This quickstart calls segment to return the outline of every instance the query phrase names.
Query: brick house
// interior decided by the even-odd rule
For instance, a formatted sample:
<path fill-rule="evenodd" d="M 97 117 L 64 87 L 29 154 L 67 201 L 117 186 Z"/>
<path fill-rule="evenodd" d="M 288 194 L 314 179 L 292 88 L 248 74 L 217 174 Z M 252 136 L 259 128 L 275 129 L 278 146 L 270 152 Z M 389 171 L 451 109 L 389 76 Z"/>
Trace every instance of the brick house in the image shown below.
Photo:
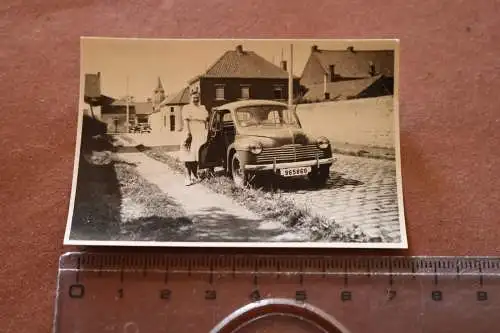
<path fill-rule="evenodd" d="M 210 111 L 214 107 L 230 102 L 245 99 L 261 99 L 287 101 L 288 97 L 288 74 L 286 66 L 286 61 L 281 61 L 281 67 L 276 65 L 250 50 L 243 50 L 243 46 L 239 45 L 233 50 L 228 50 L 212 65 L 203 73 L 188 81 L 188 86 L 191 92 L 194 90 L 200 92 L 200 102 Z M 299 78 L 294 76 L 293 81 L 294 97 L 298 94 L 300 90 Z"/>
<path fill-rule="evenodd" d="M 301 83 L 306 90 L 302 101 L 318 101 L 328 99 L 346 99 L 392 95 L 394 90 L 394 50 L 382 50 L 372 51 L 356 50 L 350 46 L 347 50 L 328 50 L 320 49 L 315 45 L 311 47 L 311 51 L 301 76 Z"/>

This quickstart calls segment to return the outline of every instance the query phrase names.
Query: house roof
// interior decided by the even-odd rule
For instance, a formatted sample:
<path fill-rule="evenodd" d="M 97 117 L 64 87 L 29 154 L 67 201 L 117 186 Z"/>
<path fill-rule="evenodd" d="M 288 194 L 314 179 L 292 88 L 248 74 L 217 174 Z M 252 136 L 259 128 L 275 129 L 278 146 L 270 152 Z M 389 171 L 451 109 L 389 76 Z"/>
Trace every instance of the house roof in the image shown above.
<path fill-rule="evenodd" d="M 98 74 L 85 74 L 84 89 L 84 96 L 88 98 L 97 98 L 101 96 L 100 74 L 101 73 L 96 73 Z"/>
<path fill-rule="evenodd" d="M 334 71 L 336 76 L 347 78 L 358 78 L 370 76 L 370 63 L 373 63 L 375 68 L 376 74 L 382 74 L 388 76 L 394 76 L 394 51 L 390 50 L 378 50 L 374 51 L 354 50 L 326 50 L 315 48 L 312 49 L 311 56 L 317 60 L 326 74 L 329 74 L 331 64 L 335 66 Z"/>
<path fill-rule="evenodd" d="M 126 101 L 119 99 L 114 99 L 112 103 L 109 104 L 112 106 L 125 106 L 127 105 Z M 132 107 L 134 104 L 134 102 L 130 102 L 129 105 L 130 106 Z"/>
<path fill-rule="evenodd" d="M 257 54 L 253 51 L 243 50 L 240 45 L 234 50 L 228 50 L 213 64 L 209 67 L 207 71 L 200 75 L 190 80 L 189 83 L 193 82 L 200 78 L 271 78 L 288 79 L 288 72 Z"/>
<path fill-rule="evenodd" d="M 160 105 L 160 106 L 167 105 L 182 105 L 189 104 L 190 100 L 189 87 L 184 88 L 173 95 L 169 97 L 166 98 Z"/>
<path fill-rule="evenodd" d="M 135 110 L 135 114 L 142 115 L 149 115 L 153 113 L 153 107 L 152 103 L 148 102 L 137 102 L 133 103 Z"/>
<path fill-rule="evenodd" d="M 344 99 L 358 96 L 379 81 L 383 80 L 385 78 L 382 74 L 377 76 L 366 78 L 333 82 L 328 82 L 326 85 L 326 90 L 330 95 L 330 99 Z M 324 99 L 324 84 L 314 84 L 306 87 L 308 90 L 302 98 L 312 101 Z"/>
<path fill-rule="evenodd" d="M 149 115 L 153 113 L 153 106 L 151 102 L 131 102 L 129 105 L 131 113 L 139 115 Z M 124 107 L 128 104 L 125 101 L 121 100 L 115 100 L 109 105 L 114 106 Z"/>

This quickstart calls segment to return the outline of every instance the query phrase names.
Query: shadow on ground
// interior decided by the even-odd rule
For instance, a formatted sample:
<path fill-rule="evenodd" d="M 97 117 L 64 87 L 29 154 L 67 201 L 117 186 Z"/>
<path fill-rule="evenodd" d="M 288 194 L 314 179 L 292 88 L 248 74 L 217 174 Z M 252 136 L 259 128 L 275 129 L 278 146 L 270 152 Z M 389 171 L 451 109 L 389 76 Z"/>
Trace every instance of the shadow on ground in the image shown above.
<path fill-rule="evenodd" d="M 284 192 L 305 191 L 313 191 L 329 189 L 338 189 L 347 186 L 360 186 L 365 184 L 362 181 L 346 177 L 344 173 L 334 171 L 330 171 L 330 177 L 324 185 L 320 186 L 312 184 L 307 177 L 288 178 L 272 175 L 254 175 L 251 179 L 251 183 L 253 187 L 261 189 L 265 191 L 274 191 L 279 189 Z M 213 177 L 226 177 L 224 170 L 220 170 L 212 171 L 204 170 L 202 174 L 202 178 Z"/>
<path fill-rule="evenodd" d="M 183 241 L 190 237 L 193 233 L 193 224 L 191 220 L 185 217 L 179 217 L 150 216 L 146 217 L 143 217 L 129 221 L 123 225 L 121 234 L 112 240 L 129 241 L 155 241 L 166 242 Z"/>
<path fill-rule="evenodd" d="M 92 165 L 82 156 L 79 163 L 78 177 L 74 203 L 73 216 L 71 228 L 70 239 L 77 240 L 109 240 L 114 235 L 119 234 L 119 229 L 121 198 L 118 182 L 113 163 L 102 165 Z"/>
<path fill-rule="evenodd" d="M 281 223 L 274 221 L 264 221 L 260 219 L 243 218 L 232 215 L 217 207 L 212 207 L 203 211 L 197 215 L 191 216 L 194 224 L 193 229 L 193 234 L 185 240 L 192 241 L 201 241 L 208 242 L 212 241 L 237 242 L 244 242 L 281 241 L 303 241 L 305 236 L 296 231 L 292 231 L 285 229 Z"/>
<path fill-rule="evenodd" d="M 71 229 L 69 238 L 75 240 L 107 240 L 119 232 L 119 225 L 121 198 L 118 181 L 114 166 L 114 162 L 109 158 L 114 147 L 114 138 L 105 134 L 107 125 L 85 114 L 83 118 L 79 163 Z"/>
<path fill-rule="evenodd" d="M 106 128 L 100 121 L 84 115 L 78 174 L 71 228 L 69 237 L 71 240 L 116 241 L 166 241 L 186 238 L 191 232 L 191 221 L 181 216 L 184 214 L 180 205 L 154 185 L 147 183 L 133 172 L 135 164 L 116 160 L 112 154 L 116 149 L 115 139 L 111 136 L 105 134 Z M 124 220 L 123 212 L 131 203 L 144 208 L 144 216 L 134 218 L 129 217 Z M 130 213 L 135 214 L 133 206 Z"/>
<path fill-rule="evenodd" d="M 252 185 L 265 191 L 274 191 L 279 190 L 285 192 L 308 191 L 313 191 L 343 188 L 347 186 L 359 186 L 365 184 L 361 181 L 347 177 L 346 177 L 344 173 L 334 171 L 330 171 L 330 177 L 324 185 L 316 185 L 310 182 L 307 177 L 288 178 L 270 175 L 258 175 L 253 178 Z"/>
<path fill-rule="evenodd" d="M 153 184 L 135 183 L 131 177 L 126 178 L 117 174 L 116 169 L 134 166 L 130 163 L 116 162 L 98 166 L 89 164 L 86 160 L 82 160 L 79 176 L 70 238 L 79 240 L 114 241 L 174 241 L 186 239 L 192 234 L 192 220 L 183 217 L 182 207 Z M 137 213 L 145 215 L 135 218 L 124 218 L 124 211 L 128 208 L 131 214 Z M 133 204 L 143 208 L 140 212 L 134 211 Z M 136 191 L 136 196 L 129 194 Z M 145 191 L 149 192 L 142 196 Z"/>

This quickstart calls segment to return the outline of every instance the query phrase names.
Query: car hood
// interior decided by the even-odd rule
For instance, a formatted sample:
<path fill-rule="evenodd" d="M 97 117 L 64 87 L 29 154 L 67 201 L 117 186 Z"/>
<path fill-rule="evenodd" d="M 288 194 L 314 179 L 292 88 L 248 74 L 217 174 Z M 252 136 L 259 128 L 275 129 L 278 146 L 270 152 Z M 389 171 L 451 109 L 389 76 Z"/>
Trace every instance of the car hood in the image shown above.
<path fill-rule="evenodd" d="M 240 131 L 239 136 L 239 140 L 250 141 L 254 142 L 257 141 L 264 147 L 273 147 L 290 144 L 312 144 L 315 140 L 309 135 L 305 133 L 302 129 L 298 128 L 246 128 Z"/>

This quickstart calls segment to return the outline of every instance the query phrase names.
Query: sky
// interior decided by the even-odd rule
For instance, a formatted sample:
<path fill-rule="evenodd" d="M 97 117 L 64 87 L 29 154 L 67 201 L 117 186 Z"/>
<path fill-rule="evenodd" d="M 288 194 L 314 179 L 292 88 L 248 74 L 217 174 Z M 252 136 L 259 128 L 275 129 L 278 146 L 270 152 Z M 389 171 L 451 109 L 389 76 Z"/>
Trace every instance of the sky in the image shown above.
<path fill-rule="evenodd" d="M 136 101 L 144 101 L 152 95 L 160 76 L 166 95 L 174 94 L 187 85 L 188 80 L 204 72 L 226 51 L 230 49 L 235 49 L 236 45 L 241 44 L 244 50 L 251 50 L 279 66 L 281 59 L 289 61 L 290 44 L 293 44 L 293 74 L 300 76 L 310 53 L 311 45 L 317 45 L 321 49 L 340 49 L 344 50 L 351 45 L 360 50 L 389 49 L 394 49 L 394 42 L 389 41 L 315 40 L 237 40 L 229 39 L 207 40 L 179 39 L 137 39 L 115 38 L 91 38 L 87 37 L 81 39 L 81 80 L 83 81 L 84 74 L 101 72 L 101 90 L 103 94 L 116 98 L 127 94 L 127 76 L 128 78 L 128 93 L 135 97 Z"/>

